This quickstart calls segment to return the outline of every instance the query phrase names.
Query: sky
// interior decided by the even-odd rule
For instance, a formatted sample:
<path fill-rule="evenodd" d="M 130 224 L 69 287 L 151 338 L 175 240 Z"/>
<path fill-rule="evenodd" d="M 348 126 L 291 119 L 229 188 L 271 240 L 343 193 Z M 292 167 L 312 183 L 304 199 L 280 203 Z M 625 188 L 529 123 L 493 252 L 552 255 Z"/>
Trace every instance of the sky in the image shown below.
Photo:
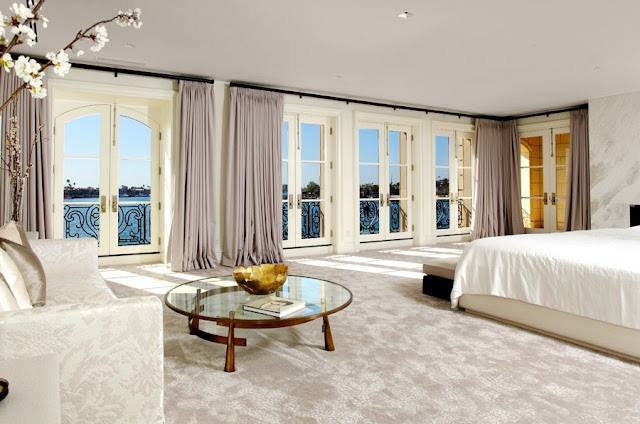
<path fill-rule="evenodd" d="M 319 163 L 310 163 L 306 161 L 317 161 L 324 160 L 324 153 L 321 148 L 321 138 L 322 126 L 318 124 L 301 123 L 300 143 L 301 167 L 301 176 L 300 189 L 305 188 L 311 180 L 321 185 L 320 176 L 320 170 L 322 165 Z M 284 122 L 282 134 L 282 154 L 285 161 L 288 157 L 288 139 L 289 133 L 288 122 Z M 282 177 L 283 184 L 287 184 L 288 172 L 284 163 Z"/>
<path fill-rule="evenodd" d="M 449 137 L 447 136 L 438 135 L 435 137 L 436 149 L 436 181 L 449 178 Z M 448 168 L 439 168 L 440 166 L 444 166 Z"/>
<path fill-rule="evenodd" d="M 110 122 L 101 123 L 101 115 L 95 114 L 81 117 L 65 123 L 64 180 L 64 186 L 68 178 L 77 187 L 98 187 L 100 178 L 100 124 L 109 126 Z M 151 129 L 143 123 L 128 117 L 119 115 L 119 136 L 118 140 L 119 158 L 119 178 L 118 187 L 125 185 L 130 187 L 149 186 L 151 179 Z M 132 160 L 124 158 L 137 158 Z"/>

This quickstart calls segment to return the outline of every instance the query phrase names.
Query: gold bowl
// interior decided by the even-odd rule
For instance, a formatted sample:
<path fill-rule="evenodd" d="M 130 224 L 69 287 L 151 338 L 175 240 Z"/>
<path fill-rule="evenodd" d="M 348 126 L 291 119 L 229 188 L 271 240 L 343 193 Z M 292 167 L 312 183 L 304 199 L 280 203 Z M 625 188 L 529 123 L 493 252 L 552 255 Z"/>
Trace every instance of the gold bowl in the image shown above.
<path fill-rule="evenodd" d="M 243 289 L 251 294 L 260 295 L 269 294 L 278 290 L 284 283 L 288 275 L 288 266 L 284 264 L 264 264 L 256 266 L 251 266 L 246 268 L 240 267 L 233 270 L 233 276 L 238 285 Z"/>

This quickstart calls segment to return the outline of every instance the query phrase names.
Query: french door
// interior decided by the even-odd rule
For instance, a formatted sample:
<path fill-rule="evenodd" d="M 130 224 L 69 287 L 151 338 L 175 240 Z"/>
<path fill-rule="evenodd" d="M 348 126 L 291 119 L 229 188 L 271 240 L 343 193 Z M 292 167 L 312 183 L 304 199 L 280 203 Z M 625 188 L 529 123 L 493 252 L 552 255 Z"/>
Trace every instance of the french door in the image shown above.
<path fill-rule="evenodd" d="M 473 146 L 475 137 L 474 132 L 450 130 L 445 131 L 441 130 L 435 132 L 435 189 L 436 235 L 468 234 L 471 230 L 473 195 L 472 170 Z"/>
<path fill-rule="evenodd" d="M 159 165 L 159 125 L 144 115 L 134 110 L 112 105 L 91 105 L 72 110 L 57 117 L 55 121 L 55 141 L 56 145 L 55 176 L 54 223 L 55 236 L 61 238 L 76 238 L 93 237 L 99 241 L 99 256 L 110 255 L 159 252 L 158 218 L 160 205 L 158 185 Z"/>
<path fill-rule="evenodd" d="M 373 241 L 406 239 L 412 237 L 411 196 L 411 131 L 410 127 L 381 123 L 360 122 L 358 126 L 358 140 L 359 210 L 359 241 Z"/>
<path fill-rule="evenodd" d="M 328 117 L 286 113 L 284 117 L 282 136 L 282 191 L 283 247 L 288 248 L 330 244 L 329 183 L 329 169 L 330 163 L 328 159 L 329 121 Z"/>
<path fill-rule="evenodd" d="M 563 231 L 564 225 L 567 189 L 567 170 L 570 141 L 569 127 L 562 127 L 537 131 L 519 132 L 521 151 L 521 191 L 524 226 L 527 232 L 546 232 Z"/>

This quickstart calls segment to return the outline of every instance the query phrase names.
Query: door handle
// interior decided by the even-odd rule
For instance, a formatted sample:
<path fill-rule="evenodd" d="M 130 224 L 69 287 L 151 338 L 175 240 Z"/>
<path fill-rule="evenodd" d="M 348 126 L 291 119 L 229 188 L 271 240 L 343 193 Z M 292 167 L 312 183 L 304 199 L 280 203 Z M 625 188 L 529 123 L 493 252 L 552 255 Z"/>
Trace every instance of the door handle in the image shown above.
<path fill-rule="evenodd" d="M 551 204 L 554 205 L 556 204 L 556 194 L 555 192 L 551 194 Z"/>
<path fill-rule="evenodd" d="M 289 197 L 289 209 L 293 209 L 294 207 L 294 205 L 293 194 L 290 194 Z"/>
<path fill-rule="evenodd" d="M 115 213 L 117 212 L 117 195 L 113 195 L 112 198 L 112 212 Z"/>
<path fill-rule="evenodd" d="M 390 206 L 390 195 L 391 194 L 387 193 L 386 198 L 386 205 L 389 206 Z"/>
<path fill-rule="evenodd" d="M 546 205 L 548 204 L 548 194 L 545 192 L 544 191 L 543 198 L 543 204 Z"/>
<path fill-rule="evenodd" d="M 301 196 L 299 193 L 297 196 L 297 208 L 300 209 L 301 209 Z"/>
<path fill-rule="evenodd" d="M 101 201 L 100 205 L 101 213 L 106 213 L 106 196 L 102 195 L 104 196 L 101 196 Z"/>
<path fill-rule="evenodd" d="M 380 207 L 384 207 L 384 194 L 380 194 Z"/>

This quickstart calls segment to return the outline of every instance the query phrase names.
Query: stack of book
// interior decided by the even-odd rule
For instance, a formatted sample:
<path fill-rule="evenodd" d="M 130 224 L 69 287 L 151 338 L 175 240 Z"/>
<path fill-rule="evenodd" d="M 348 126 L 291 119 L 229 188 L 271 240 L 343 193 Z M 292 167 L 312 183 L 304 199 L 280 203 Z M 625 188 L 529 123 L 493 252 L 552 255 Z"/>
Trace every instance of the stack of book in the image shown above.
<path fill-rule="evenodd" d="M 266 296 L 266 297 L 244 304 L 243 309 L 247 311 L 260 313 L 280 318 L 290 315 L 305 308 L 306 304 L 300 300 L 281 298 L 277 296 Z"/>

